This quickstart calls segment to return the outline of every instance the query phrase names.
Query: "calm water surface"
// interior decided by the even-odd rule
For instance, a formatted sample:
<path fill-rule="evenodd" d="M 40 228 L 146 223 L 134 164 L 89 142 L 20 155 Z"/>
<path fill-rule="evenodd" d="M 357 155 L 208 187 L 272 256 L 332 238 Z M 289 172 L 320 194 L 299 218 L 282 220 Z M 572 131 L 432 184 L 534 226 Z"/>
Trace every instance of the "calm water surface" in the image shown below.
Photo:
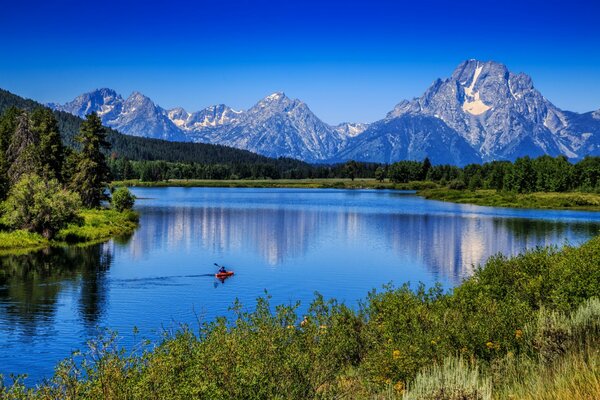
<path fill-rule="evenodd" d="M 140 227 L 132 236 L 85 248 L 54 249 L 24 256 L 0 257 L 0 374 L 28 373 L 33 383 L 52 374 L 54 364 L 80 348 L 104 326 L 119 331 L 122 345 L 131 346 L 134 326 L 140 330 L 138 337 L 156 338 L 163 329 L 172 329 L 180 322 L 194 324 L 225 314 L 236 297 L 251 309 L 256 298 L 268 290 L 274 303 L 290 303 L 300 299 L 307 306 L 316 291 L 355 306 L 369 291 L 386 283 L 423 282 L 428 285 L 439 282 L 449 289 L 471 274 L 474 266 L 496 253 L 514 254 L 539 245 L 579 243 L 600 232 L 600 213 L 564 211 L 519 210 L 461 205 L 425 200 L 410 193 L 391 191 L 188 188 L 136 188 L 137 208 L 141 213 Z M 235 270 L 235 276 L 222 283 L 213 278 L 215 261 Z"/>

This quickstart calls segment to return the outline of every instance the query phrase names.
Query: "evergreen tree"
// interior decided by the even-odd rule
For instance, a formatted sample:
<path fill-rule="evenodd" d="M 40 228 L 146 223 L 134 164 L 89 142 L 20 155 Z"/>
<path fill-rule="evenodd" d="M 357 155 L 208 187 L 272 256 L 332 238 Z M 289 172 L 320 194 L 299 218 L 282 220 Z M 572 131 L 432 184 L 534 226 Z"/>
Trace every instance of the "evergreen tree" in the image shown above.
<path fill-rule="evenodd" d="M 351 160 L 345 163 L 344 169 L 345 175 L 353 181 L 354 181 L 355 178 L 358 172 L 359 166 L 357 162 L 353 160 Z"/>
<path fill-rule="evenodd" d="M 420 180 L 426 180 L 427 178 L 427 176 L 432 166 L 430 159 L 427 156 L 423 161 L 422 166 L 422 170 L 420 178 Z"/>
<path fill-rule="evenodd" d="M 381 166 L 379 166 L 375 171 L 375 179 L 379 181 L 379 182 L 383 182 L 385 178 L 386 174 L 384 168 Z"/>
<path fill-rule="evenodd" d="M 86 120 L 82 123 L 79 134 L 75 138 L 81 147 L 81 151 L 77 154 L 77 158 L 71 183 L 71 188 L 80 195 L 83 205 L 86 207 L 94 208 L 99 206 L 102 200 L 106 199 L 105 189 L 109 176 L 109 171 L 103 149 L 109 149 L 109 144 L 106 140 L 106 134 L 100 119 L 95 112 L 87 115 Z"/>
<path fill-rule="evenodd" d="M 31 129 L 29 117 L 27 113 L 23 111 L 16 116 L 15 125 L 15 130 L 7 152 L 7 159 L 10 164 L 8 171 L 8 178 L 11 186 L 20 180 L 22 176 L 32 174 L 39 174 L 42 170 L 42 166 L 41 155 L 39 149 L 39 136 Z"/>
<path fill-rule="evenodd" d="M 11 107 L 4 113 L 0 119 L 0 201 L 4 200 L 8 193 L 10 187 L 9 183 L 8 172 L 10 166 L 10 162 L 8 158 L 8 149 L 12 140 L 13 135 L 16 128 L 16 117 L 19 115 L 20 111 L 14 107 Z"/>
<path fill-rule="evenodd" d="M 43 108 L 38 108 L 31 114 L 31 128 L 39 138 L 39 150 L 41 154 L 43 174 L 50 179 L 55 178 L 62 182 L 62 168 L 65 157 L 65 150 L 61 138 L 57 121 L 53 113 L 49 109 Z"/>

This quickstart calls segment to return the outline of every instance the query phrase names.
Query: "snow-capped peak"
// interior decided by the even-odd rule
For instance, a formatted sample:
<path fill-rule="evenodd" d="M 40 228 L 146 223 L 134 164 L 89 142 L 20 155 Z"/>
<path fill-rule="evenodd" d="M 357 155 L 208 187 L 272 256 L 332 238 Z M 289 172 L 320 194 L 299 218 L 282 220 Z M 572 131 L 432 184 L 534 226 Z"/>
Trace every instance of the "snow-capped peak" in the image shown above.
<path fill-rule="evenodd" d="M 264 98 L 266 99 L 263 100 L 273 101 L 277 101 L 287 97 L 286 96 L 285 93 L 281 91 L 282 92 L 275 92 Z"/>

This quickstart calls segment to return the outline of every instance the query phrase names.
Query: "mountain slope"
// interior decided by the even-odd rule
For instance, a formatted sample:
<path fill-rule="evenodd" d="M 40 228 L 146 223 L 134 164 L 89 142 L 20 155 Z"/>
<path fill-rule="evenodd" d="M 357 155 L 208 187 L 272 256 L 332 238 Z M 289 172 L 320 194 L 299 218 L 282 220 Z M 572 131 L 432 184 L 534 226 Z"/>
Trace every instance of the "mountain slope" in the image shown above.
<path fill-rule="evenodd" d="M 389 163 L 399 160 L 422 160 L 428 156 L 433 164 L 448 164 L 463 165 L 471 163 L 479 163 L 481 159 L 476 152 L 457 132 L 450 128 L 442 121 L 434 117 L 415 115 L 405 115 L 398 117 L 390 118 L 374 123 L 352 142 L 348 145 L 348 149 L 337 156 L 338 160 L 349 159 L 374 162 Z"/>
<path fill-rule="evenodd" d="M 220 144 L 248 150 L 271 157 L 292 157 L 311 162 L 344 161 L 350 158 L 367 161 L 392 162 L 408 157 L 425 157 L 456 164 L 480 160 L 514 159 L 521 156 L 564 155 L 574 160 L 590 155 L 600 155 L 600 111 L 582 114 L 561 110 L 545 98 L 534 86 L 530 77 L 522 73 L 515 74 L 502 64 L 490 61 L 467 60 L 459 65 L 449 78 L 436 80 L 421 97 L 401 102 L 381 120 L 370 124 L 348 123 L 332 126 L 320 120 L 302 101 L 277 93 L 268 96 L 246 111 L 236 111 L 225 105 L 212 106 L 191 114 L 181 108 L 164 110 L 139 93 L 135 93 L 125 100 L 111 89 L 101 89 L 81 96 L 63 106 L 53 107 L 81 116 L 91 111 L 97 111 L 105 124 L 127 134 L 173 140 Z"/>
<path fill-rule="evenodd" d="M 582 155 L 577 152 L 582 146 L 580 133 L 570 125 L 566 114 L 546 99 L 534 88 L 531 78 L 524 74 L 513 74 L 503 64 L 468 60 L 459 65 L 449 79 L 436 81 L 421 97 L 414 100 L 401 102 L 387 116 L 394 117 L 405 115 L 426 115 L 438 118 L 460 134 L 481 156 L 484 160 L 501 159 L 513 159 L 519 156 L 548 154 L 554 156 L 563 154 L 570 158 L 577 158 Z"/>
<path fill-rule="evenodd" d="M 111 146 L 111 153 L 116 156 L 128 158 L 134 160 L 160 160 L 172 162 L 181 162 L 209 164 L 268 164 L 283 169 L 300 169 L 309 167 L 306 163 L 288 158 L 282 159 L 274 159 L 262 156 L 254 153 L 225 146 L 200 143 L 184 143 L 124 135 L 112 129 L 107 129 L 107 138 Z M 67 145 L 75 146 L 73 138 L 79 130 L 82 119 L 64 111 L 53 111 L 58 121 L 62 139 Z M 29 110 L 45 106 L 32 100 L 23 98 L 0 88 L 0 114 L 10 107 L 14 107 Z"/>
<path fill-rule="evenodd" d="M 284 154 L 291 157 L 313 162 L 326 159 L 337 153 L 343 141 L 343 135 L 316 117 L 306 104 L 296 99 L 290 99 L 283 93 L 274 93 L 260 101 L 241 115 L 239 121 L 222 132 L 217 136 L 210 138 L 211 142 L 224 144 L 239 148 L 248 149 L 267 156 L 276 157 Z"/>
<path fill-rule="evenodd" d="M 52 105 L 56 110 L 65 111 L 82 118 L 92 112 L 96 112 L 100 117 L 104 125 L 116 129 L 121 132 L 133 136 L 139 136 L 176 141 L 187 141 L 188 139 L 175 124 L 171 121 L 167 112 L 155 104 L 147 97 L 138 92 L 134 92 L 125 100 L 112 89 L 103 88 L 81 95 L 62 106 Z"/>

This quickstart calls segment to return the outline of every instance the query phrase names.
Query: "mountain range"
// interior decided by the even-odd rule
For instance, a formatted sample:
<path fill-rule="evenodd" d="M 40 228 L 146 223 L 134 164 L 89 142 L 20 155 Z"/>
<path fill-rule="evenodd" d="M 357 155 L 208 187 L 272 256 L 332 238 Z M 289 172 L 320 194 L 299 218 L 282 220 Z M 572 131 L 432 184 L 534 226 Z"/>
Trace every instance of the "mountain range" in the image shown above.
<path fill-rule="evenodd" d="M 600 155 L 600 110 L 581 114 L 560 109 L 547 100 L 533 85 L 532 79 L 527 74 L 510 72 L 505 65 L 491 61 L 484 62 L 472 59 L 462 62 L 448 79 L 436 80 L 421 97 L 402 101 L 381 120 L 369 124 L 349 123 L 329 125 L 318 118 L 304 102 L 277 92 L 266 97 L 247 110 L 235 110 L 221 103 L 190 114 L 182 108 L 163 109 L 141 93 L 135 92 L 126 99 L 111 89 L 100 89 L 84 94 L 63 105 L 49 104 L 52 108 L 82 117 L 91 112 L 97 112 L 104 124 L 126 134 L 175 141 L 220 144 L 247 150 L 270 157 L 291 157 L 310 162 L 341 162 L 349 159 L 388 163 L 405 159 L 420 160 L 428 156 L 433 163 L 447 163 L 459 165 L 490 160 L 513 160 L 519 156 L 564 155 L 573 161 L 588 155 Z"/>

